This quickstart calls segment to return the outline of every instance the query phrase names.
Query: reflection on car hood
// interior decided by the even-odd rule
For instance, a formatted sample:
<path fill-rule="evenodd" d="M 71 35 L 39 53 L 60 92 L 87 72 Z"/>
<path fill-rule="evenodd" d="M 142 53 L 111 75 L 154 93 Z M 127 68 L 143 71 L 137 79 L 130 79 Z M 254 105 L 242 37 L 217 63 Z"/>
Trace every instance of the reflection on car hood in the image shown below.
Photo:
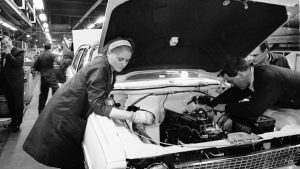
<path fill-rule="evenodd" d="M 201 70 L 192 70 L 188 69 L 174 70 L 166 69 L 168 70 L 157 70 L 137 71 L 129 73 L 125 75 L 119 75 L 114 86 L 114 90 L 124 90 L 147 89 L 153 89 L 171 87 L 202 87 L 214 85 L 220 85 L 220 78 L 217 78 L 217 73 L 212 73 Z"/>
<path fill-rule="evenodd" d="M 244 57 L 247 55 L 287 20 L 287 15 L 286 8 L 283 6 L 248 1 L 248 9 L 245 9 L 244 5 L 238 1 L 231 1 L 229 5 L 224 6 L 222 1 L 218 0 L 186 0 L 182 1 L 174 0 L 134 0 L 128 1 L 120 5 L 111 11 L 112 5 L 119 2 L 115 1 L 108 1 L 108 5 L 100 43 L 100 48 L 109 40 L 117 36 L 130 37 L 134 40 L 136 47 L 134 55 L 132 59 L 126 68 L 122 73 L 127 73 L 136 70 L 163 69 L 185 68 L 196 69 L 201 69 L 212 72 L 220 70 L 228 57 Z"/>

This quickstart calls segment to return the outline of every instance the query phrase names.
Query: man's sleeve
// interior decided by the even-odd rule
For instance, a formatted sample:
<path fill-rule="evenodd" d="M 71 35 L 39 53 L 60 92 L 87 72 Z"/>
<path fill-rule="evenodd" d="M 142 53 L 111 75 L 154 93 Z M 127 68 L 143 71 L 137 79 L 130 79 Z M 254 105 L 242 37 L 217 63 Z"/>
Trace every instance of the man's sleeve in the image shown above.
<path fill-rule="evenodd" d="M 249 89 L 241 90 L 240 89 L 236 87 L 232 87 L 219 95 L 211 101 L 208 105 L 208 106 L 213 107 L 217 105 L 217 104 L 221 104 L 236 103 L 245 98 L 246 98 L 251 95 L 251 91 Z"/>
<path fill-rule="evenodd" d="M 283 62 L 285 66 L 283 66 L 289 69 L 291 69 L 289 64 L 286 58 L 283 58 Z"/>
<path fill-rule="evenodd" d="M 33 65 L 34 70 L 39 71 L 40 71 L 41 67 L 40 63 L 39 58 L 37 58 Z"/>
<path fill-rule="evenodd" d="M 20 50 L 16 52 L 15 56 L 14 56 L 10 53 L 6 55 L 6 59 L 8 63 L 9 62 L 16 68 L 22 68 L 24 63 L 24 53 L 26 53 L 22 50 Z"/>
<path fill-rule="evenodd" d="M 225 108 L 226 113 L 229 113 L 230 115 L 248 117 L 255 117 L 261 115 L 276 102 L 281 95 L 283 91 L 284 90 L 280 90 L 283 88 L 283 84 L 281 84 L 279 79 L 276 80 L 276 78 L 269 77 L 267 78 L 260 78 L 262 79 L 257 78 L 254 80 L 258 81 L 256 83 L 255 90 L 252 95 L 249 101 L 234 103 L 227 104 Z"/>

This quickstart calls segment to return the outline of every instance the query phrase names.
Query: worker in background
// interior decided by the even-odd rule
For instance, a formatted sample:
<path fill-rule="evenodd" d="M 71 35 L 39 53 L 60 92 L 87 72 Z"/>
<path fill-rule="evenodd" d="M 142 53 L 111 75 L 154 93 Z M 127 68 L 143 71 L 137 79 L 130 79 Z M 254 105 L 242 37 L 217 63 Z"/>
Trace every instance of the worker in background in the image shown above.
<path fill-rule="evenodd" d="M 226 82 L 230 83 L 232 87 L 227 90 L 216 97 L 212 101 L 209 105 L 211 107 L 215 107 L 215 110 L 224 111 L 231 116 L 242 117 L 256 117 L 260 116 L 269 108 L 274 105 L 278 107 L 289 108 L 300 108 L 300 73 L 289 69 L 271 65 L 261 65 L 251 66 L 242 58 L 231 58 L 224 67 L 220 74 L 224 78 Z M 242 100 L 246 98 L 250 98 L 247 102 Z"/>
<path fill-rule="evenodd" d="M 4 89 L 7 102 L 9 111 L 12 119 L 11 126 L 10 125 L 12 132 L 17 132 L 20 130 L 20 126 L 22 122 L 24 106 L 24 71 L 23 67 L 24 63 L 24 51 L 18 48 L 13 46 L 12 41 L 9 36 L 3 36 L 1 43 L 3 53 L 1 55 L 1 65 L 2 69 L 1 76 L 1 82 Z"/>
<path fill-rule="evenodd" d="M 283 67 L 290 69 L 290 67 L 287 60 L 283 55 L 270 52 L 269 46 L 267 41 L 265 41 L 251 52 L 250 57 L 250 62 L 255 65 L 262 64 L 269 64 L 278 66 Z"/>
<path fill-rule="evenodd" d="M 59 87 L 58 84 L 58 80 L 57 80 L 53 65 L 55 61 L 56 62 L 59 63 L 59 62 L 56 55 L 54 55 L 51 51 L 51 44 L 47 44 L 45 45 L 44 46 L 44 52 L 43 52 L 38 56 L 36 62 L 35 60 L 33 68 L 35 69 L 35 70 L 40 72 L 41 77 L 40 90 L 39 101 L 38 110 L 39 114 L 41 113 L 44 108 L 47 101 L 49 90 L 50 87 L 52 90 L 52 95 L 54 94 Z"/>
<path fill-rule="evenodd" d="M 74 51 L 73 42 L 70 47 L 70 51 L 63 55 L 63 57 L 61 61 L 61 69 L 63 73 L 64 77 L 63 76 L 62 82 L 65 82 L 66 80 L 66 70 L 71 64 L 73 60 L 74 56 L 74 52 L 73 49 Z"/>
<path fill-rule="evenodd" d="M 107 117 L 114 119 L 128 120 L 137 123 L 152 124 L 154 121 L 154 116 L 149 112 L 140 110 L 135 112 L 122 110 L 116 108 L 109 104 L 109 94 L 113 87 L 115 80 L 115 76 L 117 72 L 121 72 L 126 66 L 131 58 L 133 51 L 133 46 L 131 41 L 123 38 L 115 38 L 107 43 L 103 51 L 103 56 L 99 56 L 78 71 L 78 73 L 63 85 L 50 100 L 37 120 L 25 141 L 23 148 L 26 152 L 39 162 L 49 166 L 65 169 L 84 169 L 84 157 L 82 147 L 83 138 L 88 116 L 93 112 L 97 115 Z"/>

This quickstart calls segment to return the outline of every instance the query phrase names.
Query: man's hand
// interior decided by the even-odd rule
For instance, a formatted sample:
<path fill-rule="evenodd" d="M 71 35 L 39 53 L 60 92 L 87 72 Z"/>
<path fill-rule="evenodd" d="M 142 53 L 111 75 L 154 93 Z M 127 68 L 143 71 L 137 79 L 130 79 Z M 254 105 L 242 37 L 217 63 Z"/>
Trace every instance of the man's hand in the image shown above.
<path fill-rule="evenodd" d="M 224 112 L 225 110 L 225 108 L 226 104 L 218 104 L 218 105 L 213 108 L 213 109 L 217 111 Z"/>
<path fill-rule="evenodd" d="M 7 54 L 11 53 L 11 49 L 13 48 L 11 48 L 7 46 L 7 47 L 4 48 L 4 53 Z"/>
<path fill-rule="evenodd" d="M 153 114 L 150 113 L 146 111 L 139 110 L 135 112 L 133 112 L 133 122 L 136 123 L 150 124 L 154 123 L 154 119 L 155 121 Z"/>
<path fill-rule="evenodd" d="M 206 110 L 213 110 L 221 112 L 224 112 L 225 110 L 225 108 L 226 104 L 219 104 L 214 107 L 206 106 L 203 108 Z"/>

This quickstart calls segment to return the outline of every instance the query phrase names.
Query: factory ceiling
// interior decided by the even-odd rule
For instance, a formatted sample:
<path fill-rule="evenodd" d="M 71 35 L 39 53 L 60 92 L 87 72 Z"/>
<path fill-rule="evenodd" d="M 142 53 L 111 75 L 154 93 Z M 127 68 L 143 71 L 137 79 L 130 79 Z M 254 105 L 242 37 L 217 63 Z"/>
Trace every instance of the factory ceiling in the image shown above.
<path fill-rule="evenodd" d="M 49 25 L 49 32 L 51 35 L 54 43 L 60 43 L 65 36 L 68 40 L 72 38 L 72 30 L 77 29 L 85 29 L 99 17 L 104 16 L 107 4 L 107 0 L 43 0 L 44 4 L 44 12 L 47 17 L 47 21 Z M 289 19 L 287 23 L 283 27 L 278 30 L 271 36 L 267 39 L 274 48 L 280 50 L 299 50 L 300 37 L 299 16 L 299 2 L 296 0 L 285 1 L 287 0 L 268 0 L 267 3 L 272 3 L 291 6 L 287 7 Z M 13 25 L 24 34 L 26 33 L 30 33 L 34 39 L 41 39 L 43 30 L 41 21 L 36 17 L 37 20 L 31 26 L 30 15 L 21 15 L 13 9 L 11 4 L 13 1 L 17 4 L 22 2 L 29 3 L 34 1 L 32 0 L 0 0 L 0 18 L 6 19 L 9 23 Z M 98 28 L 102 28 L 101 23 L 95 27 Z M 239 0 L 242 2 L 246 2 L 248 0 Z M 39 11 L 37 11 L 35 15 L 39 15 Z M 263 2 L 266 0 L 255 0 Z M 20 34 L 19 38 L 23 36 Z M 293 2 L 292 5 L 289 3 Z M 228 1 L 230 0 L 223 0 Z"/>

